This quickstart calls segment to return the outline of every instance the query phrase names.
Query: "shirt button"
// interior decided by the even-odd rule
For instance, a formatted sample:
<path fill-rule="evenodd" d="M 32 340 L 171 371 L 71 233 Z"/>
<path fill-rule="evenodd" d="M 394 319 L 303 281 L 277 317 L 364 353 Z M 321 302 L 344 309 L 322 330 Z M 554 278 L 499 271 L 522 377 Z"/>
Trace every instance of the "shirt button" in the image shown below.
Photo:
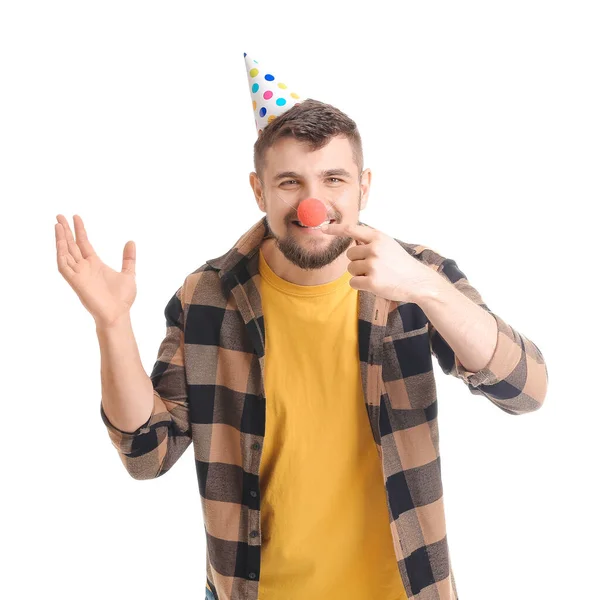
<path fill-rule="evenodd" d="M 256 497 L 257 496 L 257 492 L 255 490 L 251 490 L 250 493 L 250 494 L 252 497 Z"/>
<path fill-rule="evenodd" d="M 256 442 L 255 441 L 252 445 L 252 449 L 255 450 L 259 450 L 260 448 L 260 444 Z"/>
<path fill-rule="evenodd" d="M 256 530 L 252 530 L 254 531 L 251 531 L 250 536 L 253 537 L 253 538 L 258 536 L 259 534 L 260 533 Z"/>
<path fill-rule="evenodd" d="M 251 579 L 255 579 L 256 577 L 256 573 L 252 572 L 249 573 L 249 578 Z"/>

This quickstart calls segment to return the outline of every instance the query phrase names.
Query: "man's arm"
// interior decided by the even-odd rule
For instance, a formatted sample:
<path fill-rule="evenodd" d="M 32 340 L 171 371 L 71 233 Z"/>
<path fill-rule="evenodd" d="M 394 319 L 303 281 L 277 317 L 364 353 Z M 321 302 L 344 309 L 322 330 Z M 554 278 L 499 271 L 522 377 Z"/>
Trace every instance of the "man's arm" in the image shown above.
<path fill-rule="evenodd" d="M 101 417 L 108 431 L 109 436 L 129 474 L 135 479 L 151 479 L 166 473 L 191 443 L 191 434 L 189 422 L 187 389 L 183 356 L 184 340 L 184 311 L 182 301 L 183 285 L 176 292 L 169 301 L 164 312 L 166 319 L 167 333 L 160 346 L 157 359 L 150 377 L 144 372 L 129 318 L 125 319 L 110 329 L 97 329 L 102 359 L 102 398 L 100 406 Z"/>
<path fill-rule="evenodd" d="M 538 347 L 488 308 L 477 291 L 452 259 L 445 259 L 429 280 L 414 293 L 414 301 L 422 308 L 429 320 L 429 335 L 431 351 L 436 357 L 443 371 L 461 379 L 466 383 L 472 393 L 484 395 L 503 410 L 514 415 L 535 411 L 541 407 L 546 396 L 548 376 L 546 363 Z"/>
<path fill-rule="evenodd" d="M 107 417 L 114 426 L 124 432 L 131 434 L 148 424 L 153 408 L 153 388 L 152 383 L 142 365 L 130 318 L 130 313 L 126 313 L 120 320 L 109 326 L 97 326 L 96 331 L 100 347 L 101 360 L 102 406 Z"/>

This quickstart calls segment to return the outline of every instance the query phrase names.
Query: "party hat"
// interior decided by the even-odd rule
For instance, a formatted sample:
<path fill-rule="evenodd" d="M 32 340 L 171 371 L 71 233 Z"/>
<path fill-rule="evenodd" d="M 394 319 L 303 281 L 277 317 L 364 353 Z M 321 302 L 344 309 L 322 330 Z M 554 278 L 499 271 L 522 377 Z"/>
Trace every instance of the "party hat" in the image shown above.
<path fill-rule="evenodd" d="M 251 95 L 252 103 L 258 135 L 262 133 L 263 129 L 276 117 L 303 100 L 293 89 L 288 86 L 284 79 L 280 78 L 253 59 L 248 54 L 244 53 L 247 74 Z"/>

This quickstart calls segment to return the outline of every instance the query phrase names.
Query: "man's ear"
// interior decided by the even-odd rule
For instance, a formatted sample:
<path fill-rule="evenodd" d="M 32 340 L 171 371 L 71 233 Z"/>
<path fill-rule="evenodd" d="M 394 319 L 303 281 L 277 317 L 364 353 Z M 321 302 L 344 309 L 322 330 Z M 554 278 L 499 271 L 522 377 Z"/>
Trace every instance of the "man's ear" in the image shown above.
<path fill-rule="evenodd" d="M 363 210 L 367 206 L 368 202 L 371 182 L 372 173 L 370 169 L 364 169 L 361 175 L 360 187 L 361 193 L 361 202 L 359 210 Z"/>
<path fill-rule="evenodd" d="M 249 175 L 249 181 L 254 193 L 256 202 L 257 202 L 259 208 L 262 212 L 266 213 L 266 208 L 263 193 L 262 186 L 258 176 L 256 172 L 251 172 Z"/>

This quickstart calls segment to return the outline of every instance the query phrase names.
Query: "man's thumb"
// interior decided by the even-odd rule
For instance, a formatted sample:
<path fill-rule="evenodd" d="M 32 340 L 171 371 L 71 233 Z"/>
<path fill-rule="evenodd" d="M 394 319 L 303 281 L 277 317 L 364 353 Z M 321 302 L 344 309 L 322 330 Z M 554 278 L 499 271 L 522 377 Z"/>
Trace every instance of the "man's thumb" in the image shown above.
<path fill-rule="evenodd" d="M 124 273 L 126 272 L 135 275 L 136 251 L 135 242 L 131 240 L 125 243 L 123 252 L 122 271 L 120 271 Z"/>

